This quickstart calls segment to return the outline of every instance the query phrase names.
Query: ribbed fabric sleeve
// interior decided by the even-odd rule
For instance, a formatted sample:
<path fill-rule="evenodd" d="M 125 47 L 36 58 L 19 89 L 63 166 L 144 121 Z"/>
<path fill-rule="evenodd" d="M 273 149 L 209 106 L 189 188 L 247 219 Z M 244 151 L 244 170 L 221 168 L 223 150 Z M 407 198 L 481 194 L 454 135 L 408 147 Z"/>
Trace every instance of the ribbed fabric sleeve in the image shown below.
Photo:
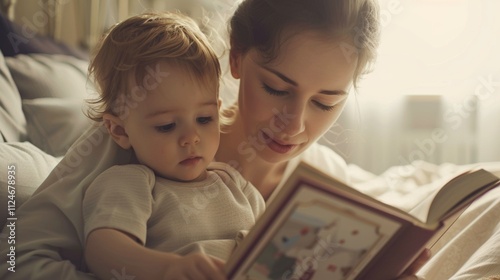
<path fill-rule="evenodd" d="M 83 201 L 82 211 L 84 219 L 84 231 L 85 241 L 93 230 L 100 228 L 113 228 L 127 233 L 137 237 L 142 244 L 146 244 L 147 226 L 147 222 L 151 214 L 153 199 L 152 193 L 155 182 L 155 177 L 153 172 L 149 168 L 139 165 L 124 165 L 112 167 L 100 174 L 89 187 L 85 193 Z"/>

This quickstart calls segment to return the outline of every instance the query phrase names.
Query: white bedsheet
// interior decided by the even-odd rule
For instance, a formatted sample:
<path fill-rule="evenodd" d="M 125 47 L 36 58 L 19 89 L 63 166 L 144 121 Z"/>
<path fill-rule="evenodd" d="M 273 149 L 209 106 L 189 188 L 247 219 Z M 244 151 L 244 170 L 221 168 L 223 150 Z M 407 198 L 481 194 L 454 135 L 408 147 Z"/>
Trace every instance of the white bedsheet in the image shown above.
<path fill-rule="evenodd" d="M 433 257 L 418 273 L 419 277 L 430 280 L 451 279 L 463 280 L 468 279 L 487 279 L 491 276 L 500 276 L 500 188 L 495 188 L 487 193 L 468 207 L 468 208 L 432 248 Z M 396 166 L 377 176 L 363 170 L 355 165 L 349 165 L 349 170 L 352 182 L 357 189 L 396 207 L 409 211 L 428 195 L 450 178 L 467 169 L 474 167 L 482 167 L 500 177 L 500 162 L 492 162 L 469 165 L 460 165 L 446 164 L 436 165 L 421 161 L 409 166 Z"/>

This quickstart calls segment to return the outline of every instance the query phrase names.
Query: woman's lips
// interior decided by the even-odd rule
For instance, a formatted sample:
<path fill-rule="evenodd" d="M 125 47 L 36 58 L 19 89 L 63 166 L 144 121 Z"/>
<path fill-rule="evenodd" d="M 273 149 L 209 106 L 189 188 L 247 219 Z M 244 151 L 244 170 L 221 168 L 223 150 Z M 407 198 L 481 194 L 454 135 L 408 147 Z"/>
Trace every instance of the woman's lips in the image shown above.
<path fill-rule="evenodd" d="M 266 141 L 267 146 L 272 150 L 278 153 L 283 154 L 287 153 L 295 147 L 296 147 L 296 145 L 290 144 L 282 144 L 276 141 L 263 132 L 261 132 L 263 136 L 263 137 Z"/>

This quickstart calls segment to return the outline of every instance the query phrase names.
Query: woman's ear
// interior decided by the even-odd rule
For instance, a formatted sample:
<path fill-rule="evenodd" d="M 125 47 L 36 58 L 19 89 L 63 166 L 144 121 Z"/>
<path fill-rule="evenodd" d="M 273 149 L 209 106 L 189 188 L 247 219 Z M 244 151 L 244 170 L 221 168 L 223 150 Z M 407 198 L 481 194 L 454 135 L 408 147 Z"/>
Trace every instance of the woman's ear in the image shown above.
<path fill-rule="evenodd" d="M 123 120 L 122 120 L 118 117 L 111 114 L 106 113 L 104 114 L 103 115 L 103 122 L 109 133 L 113 139 L 121 148 L 126 149 L 130 149 L 131 147 L 130 141 L 123 124 Z"/>
<path fill-rule="evenodd" d="M 242 56 L 242 52 L 233 47 L 231 47 L 229 61 L 231 73 L 233 77 L 233 78 L 238 79 L 240 78 L 240 69 Z"/>

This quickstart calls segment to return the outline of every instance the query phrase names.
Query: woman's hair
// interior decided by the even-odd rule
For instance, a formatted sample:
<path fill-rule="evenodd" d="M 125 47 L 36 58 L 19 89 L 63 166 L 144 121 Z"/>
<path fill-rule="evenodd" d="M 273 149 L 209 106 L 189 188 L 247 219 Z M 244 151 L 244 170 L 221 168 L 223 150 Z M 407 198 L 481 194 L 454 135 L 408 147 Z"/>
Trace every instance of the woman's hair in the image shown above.
<path fill-rule="evenodd" d="M 221 72 L 218 57 L 212 49 L 207 39 L 201 31 L 195 21 L 178 13 L 145 13 L 130 18 L 111 27 L 96 47 L 89 68 L 89 75 L 93 76 L 95 85 L 99 93 L 98 99 L 88 101 L 92 105 L 87 115 L 94 121 L 101 121 L 103 113 L 110 113 L 121 116 L 127 111 L 128 101 L 133 98 L 140 99 L 140 97 L 132 96 L 135 90 L 142 90 L 149 87 L 142 85 L 142 81 L 148 79 L 147 75 L 156 74 L 161 75 L 148 80 L 158 80 L 165 76 L 165 73 L 157 73 L 157 63 L 164 61 L 178 65 L 183 68 L 196 79 L 203 81 L 208 90 L 213 90 L 218 94 Z M 130 89 L 130 78 L 134 78 L 139 89 Z"/>
<path fill-rule="evenodd" d="M 288 38 L 284 38 L 284 31 L 296 31 L 292 34 L 296 34 L 303 30 L 314 30 L 325 34 L 326 38 L 336 39 L 351 36 L 349 40 L 344 47 L 347 53 L 357 53 L 358 60 L 354 76 L 354 83 L 355 87 L 361 75 L 371 70 L 370 66 L 374 62 L 379 41 L 379 7 L 375 0 L 245 0 L 238 7 L 230 21 L 229 30 L 231 45 L 232 49 L 244 53 L 253 48 L 259 50 L 264 57 L 269 62 L 277 57 L 282 43 Z"/>

